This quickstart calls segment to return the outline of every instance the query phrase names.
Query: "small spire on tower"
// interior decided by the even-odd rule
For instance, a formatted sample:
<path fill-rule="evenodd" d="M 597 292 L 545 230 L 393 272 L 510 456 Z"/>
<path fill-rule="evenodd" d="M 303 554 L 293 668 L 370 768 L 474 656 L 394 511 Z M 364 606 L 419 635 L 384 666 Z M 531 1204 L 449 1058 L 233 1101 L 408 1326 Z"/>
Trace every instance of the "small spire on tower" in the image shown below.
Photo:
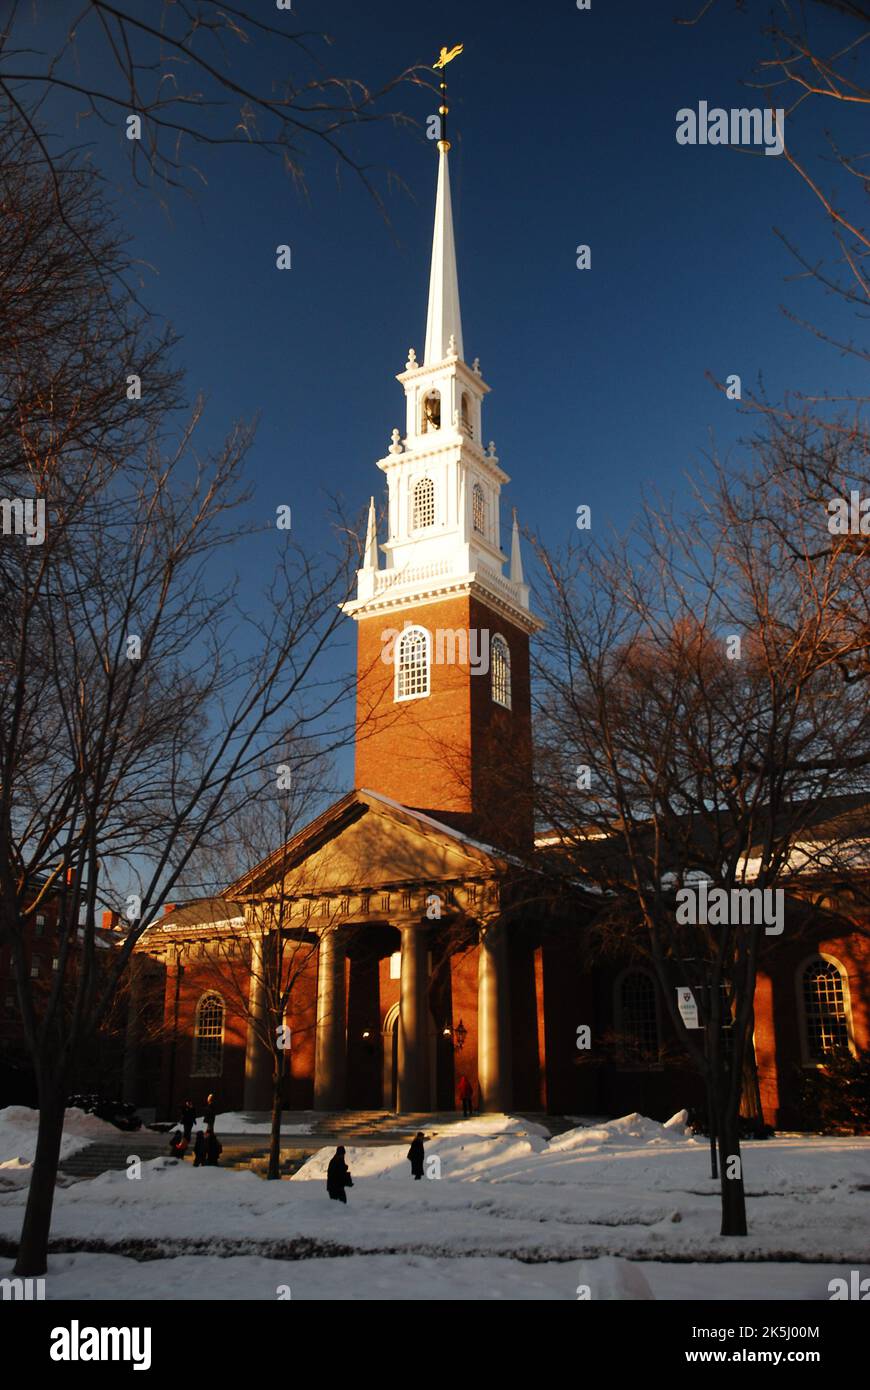
<path fill-rule="evenodd" d="M 371 496 L 368 518 L 363 568 L 369 570 L 377 570 L 379 566 L 378 559 L 377 528 L 374 498 Z"/>
<path fill-rule="evenodd" d="M 520 544 L 520 535 L 516 508 L 513 508 L 513 520 L 511 554 L 510 577 L 511 581 L 520 584 L 524 583 L 523 569 Z"/>

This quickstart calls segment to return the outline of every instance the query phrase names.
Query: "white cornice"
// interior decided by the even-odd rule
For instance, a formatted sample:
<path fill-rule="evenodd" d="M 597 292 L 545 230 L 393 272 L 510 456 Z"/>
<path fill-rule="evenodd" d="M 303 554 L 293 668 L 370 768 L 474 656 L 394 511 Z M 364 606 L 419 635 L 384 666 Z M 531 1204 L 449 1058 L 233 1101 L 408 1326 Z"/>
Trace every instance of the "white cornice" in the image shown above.
<path fill-rule="evenodd" d="M 484 577 L 471 575 L 437 577 L 427 583 L 416 582 L 407 588 L 397 584 L 365 601 L 353 600 L 342 605 L 343 611 L 357 620 L 389 613 L 393 613 L 441 602 L 450 597 L 468 595 L 486 604 L 509 619 L 513 624 L 531 635 L 544 627 L 545 622 L 529 611 L 521 608 L 490 586 Z"/>

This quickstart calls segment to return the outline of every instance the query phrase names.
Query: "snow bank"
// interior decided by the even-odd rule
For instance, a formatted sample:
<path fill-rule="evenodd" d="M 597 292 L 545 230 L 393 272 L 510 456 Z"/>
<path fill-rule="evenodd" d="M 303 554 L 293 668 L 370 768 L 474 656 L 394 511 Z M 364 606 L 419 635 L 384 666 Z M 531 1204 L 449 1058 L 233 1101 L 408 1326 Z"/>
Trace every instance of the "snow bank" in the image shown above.
<path fill-rule="evenodd" d="M 484 1176 L 504 1165 L 533 1158 L 546 1148 L 546 1141 L 536 1135 L 456 1133 L 461 1128 L 454 1125 L 439 1132 L 424 1131 L 425 1161 L 438 1158 L 438 1177 L 471 1179 Z M 410 1139 L 397 1145 L 365 1146 L 346 1146 L 345 1159 L 353 1177 L 394 1179 L 407 1183 L 410 1169 L 407 1157 Z M 318 1149 L 293 1176 L 291 1181 L 308 1180 L 325 1181 L 328 1164 L 334 1153 L 334 1147 Z"/>
<path fill-rule="evenodd" d="M 0 1166 L 5 1168 L 10 1161 L 30 1166 L 35 1155 L 38 1125 L 38 1111 L 27 1107 L 11 1106 L 0 1111 Z M 66 1109 L 60 1154 L 61 1161 L 92 1143 L 110 1138 L 115 1139 L 120 1133 L 115 1126 L 77 1109 Z"/>
<path fill-rule="evenodd" d="M 548 1138 L 550 1131 L 543 1125 L 520 1118 L 497 1113 L 474 1116 L 466 1120 L 451 1122 L 449 1126 L 442 1126 L 440 1130 L 435 1126 L 428 1128 L 430 1133 L 451 1133 L 460 1134 L 464 1137 L 471 1135 L 489 1136 L 495 1134 L 521 1135 Z"/>
<path fill-rule="evenodd" d="M 686 1126 L 687 1112 L 683 1110 L 672 1116 L 664 1125 L 634 1112 L 598 1126 L 574 1128 L 554 1138 L 547 1147 L 549 1152 L 564 1152 L 610 1144 L 624 1146 L 660 1144 L 672 1144 L 676 1141 L 692 1141 Z"/>

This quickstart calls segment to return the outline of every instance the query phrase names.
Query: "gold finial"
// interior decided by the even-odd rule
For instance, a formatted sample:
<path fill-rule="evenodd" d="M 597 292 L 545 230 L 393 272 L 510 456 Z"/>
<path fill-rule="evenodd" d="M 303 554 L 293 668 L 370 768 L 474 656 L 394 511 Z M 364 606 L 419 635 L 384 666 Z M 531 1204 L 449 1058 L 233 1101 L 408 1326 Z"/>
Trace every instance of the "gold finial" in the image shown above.
<path fill-rule="evenodd" d="M 439 107 L 440 125 L 440 137 L 438 141 L 438 149 L 447 152 L 450 148 L 450 142 L 447 137 L 446 118 L 449 110 L 446 97 L 447 87 L 443 72 L 447 65 L 463 52 L 463 44 L 459 43 L 449 50 L 446 46 L 442 46 L 439 57 L 433 65 L 433 69 L 442 69 L 442 76 L 440 84 L 441 102 Z"/>

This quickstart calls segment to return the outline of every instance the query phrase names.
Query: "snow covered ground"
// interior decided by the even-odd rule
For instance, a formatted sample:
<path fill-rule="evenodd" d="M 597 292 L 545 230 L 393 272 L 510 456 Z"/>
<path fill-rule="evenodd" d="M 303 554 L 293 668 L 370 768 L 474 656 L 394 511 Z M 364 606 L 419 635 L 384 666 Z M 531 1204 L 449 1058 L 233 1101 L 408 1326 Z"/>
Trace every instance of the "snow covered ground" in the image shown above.
<path fill-rule="evenodd" d="M 347 1149 L 354 1184 L 346 1206 L 328 1199 L 323 1178 L 330 1151 L 318 1151 L 290 1181 L 269 1184 L 249 1172 L 194 1167 L 162 1157 L 142 1163 L 139 1177 L 116 1171 L 57 1191 L 52 1235 L 80 1248 L 50 1257 L 47 1298 L 76 1298 L 511 1299 L 828 1299 L 828 1281 L 853 1269 L 870 1276 L 870 1138 L 787 1138 L 744 1145 L 750 1235 L 742 1240 L 719 1237 L 718 1185 L 710 1179 L 708 1143 L 688 1137 L 678 1116 L 667 1127 L 635 1115 L 590 1128 L 576 1128 L 548 1143 L 542 1127 L 501 1116 L 468 1120 L 427 1135 L 428 1179 L 412 1181 L 404 1145 Z M 25 1192 L 0 1191 L 0 1239 L 15 1239 L 20 1228 Z M 12 1261 L 0 1259 L 0 1278 L 9 1273 Z"/>
<path fill-rule="evenodd" d="M 0 1110 L 0 1192 L 11 1186 L 18 1187 L 29 1182 L 30 1169 L 36 1148 L 38 1121 L 38 1111 L 25 1107 L 13 1106 Z M 119 1131 L 115 1126 L 80 1110 L 73 1108 L 66 1110 L 60 1155 L 62 1161 L 93 1143 L 118 1137 Z"/>
<path fill-rule="evenodd" d="M 223 1112 L 216 1115 L 215 1128 L 218 1135 L 240 1134 L 245 1135 L 269 1135 L 271 1131 L 271 1120 L 261 1121 L 250 1120 L 244 1112 Z M 305 1135 L 312 1133 L 314 1124 L 304 1122 L 293 1124 L 282 1123 L 281 1130 L 282 1136 Z M 197 1116 L 197 1124 L 202 1127 L 203 1121 L 202 1116 Z"/>

